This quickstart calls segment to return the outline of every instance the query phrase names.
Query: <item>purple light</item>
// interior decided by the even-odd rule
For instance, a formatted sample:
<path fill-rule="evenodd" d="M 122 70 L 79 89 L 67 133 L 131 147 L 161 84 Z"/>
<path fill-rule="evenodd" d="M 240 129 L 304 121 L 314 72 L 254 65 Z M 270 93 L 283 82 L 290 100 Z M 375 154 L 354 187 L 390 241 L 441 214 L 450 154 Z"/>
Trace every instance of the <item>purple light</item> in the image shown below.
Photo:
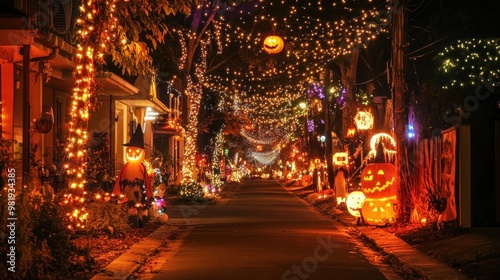
<path fill-rule="evenodd" d="M 314 120 L 308 120 L 307 122 L 307 126 L 308 132 L 313 132 L 314 130 Z"/>
<path fill-rule="evenodd" d="M 313 83 L 314 84 L 310 84 L 307 89 L 307 94 L 308 98 L 318 98 L 323 99 L 325 98 L 324 89 L 322 85 L 321 84 Z"/>

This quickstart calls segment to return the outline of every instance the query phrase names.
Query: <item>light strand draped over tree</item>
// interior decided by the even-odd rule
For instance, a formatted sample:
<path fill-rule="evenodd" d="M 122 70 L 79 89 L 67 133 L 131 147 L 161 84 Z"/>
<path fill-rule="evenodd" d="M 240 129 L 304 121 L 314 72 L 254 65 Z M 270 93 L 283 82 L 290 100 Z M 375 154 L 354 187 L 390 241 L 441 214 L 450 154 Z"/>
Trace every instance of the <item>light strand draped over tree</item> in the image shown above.
<path fill-rule="evenodd" d="M 500 76 L 500 68 L 498 67 L 500 59 L 500 38 L 484 39 L 479 39 L 473 38 L 466 40 L 458 40 L 446 47 L 437 55 L 436 59 L 439 63 L 439 70 L 444 82 L 443 88 L 446 89 L 456 86 L 464 87 L 465 86 L 474 86 L 480 83 L 488 83 L 494 86 L 498 83 Z"/>
<path fill-rule="evenodd" d="M 68 215 L 70 222 L 67 228 L 74 229 L 83 228 L 87 214 L 84 207 L 85 167 L 87 159 L 88 120 L 90 114 L 95 108 L 95 102 L 97 98 L 97 90 L 96 76 L 106 62 L 108 54 L 114 64 L 122 68 L 123 73 L 147 75 L 152 73 L 151 67 L 152 61 L 146 43 L 139 41 L 143 35 L 154 49 L 158 43 L 163 42 L 163 38 L 167 31 L 166 26 L 163 22 L 166 16 L 175 12 L 187 10 L 182 1 L 154 0 L 123 1 L 117 0 L 88 0 L 81 3 L 80 10 L 80 17 L 76 21 L 77 33 L 77 40 L 74 75 L 75 83 L 71 100 L 69 128 L 66 149 L 66 157 L 64 165 L 68 178 L 68 190 L 65 196 L 64 203 L 68 208 Z"/>
<path fill-rule="evenodd" d="M 196 146 L 198 135 L 198 128 L 199 124 L 198 119 L 203 88 L 205 85 L 205 77 L 207 70 L 207 48 L 215 40 L 218 55 L 222 52 L 220 40 L 220 25 L 217 25 L 216 16 L 231 8 L 220 1 L 201 0 L 197 5 L 193 5 L 193 9 L 191 15 L 191 20 L 189 28 L 178 30 L 182 54 L 179 64 L 179 69 L 183 74 L 185 85 L 184 90 L 189 108 L 187 119 L 186 134 L 184 154 L 185 159 L 182 168 L 183 182 L 189 182 L 195 180 L 193 173 L 196 164 L 195 160 L 197 151 Z M 213 23 L 214 31 L 208 29 Z M 235 5 L 239 2 L 246 2 L 244 1 L 233 1 Z"/>
<path fill-rule="evenodd" d="M 224 26 L 223 46 L 240 45 L 239 60 L 234 59 L 225 67 L 220 67 L 221 71 L 211 72 L 207 79 L 212 89 L 221 92 L 236 92 L 243 96 L 243 109 L 250 118 L 259 122 L 255 125 L 273 122 L 278 126 L 287 121 L 282 115 L 293 117 L 292 106 L 285 106 L 289 101 L 299 99 L 307 89 L 308 85 L 322 81 L 328 64 L 335 60 L 341 67 L 343 77 L 333 77 L 342 81 L 346 97 L 354 102 L 354 87 L 358 52 L 381 33 L 387 31 L 392 9 L 392 1 L 379 0 L 381 1 L 262 1 L 258 10 L 244 19 Z M 279 54 L 269 55 L 262 50 L 262 41 L 267 35 L 276 33 L 285 40 L 285 49 Z"/>
<path fill-rule="evenodd" d="M 67 158 L 64 167 L 67 171 L 69 191 L 65 195 L 64 204 L 74 206 L 67 214 L 71 222 L 67 227 L 79 229 L 84 227 L 84 223 L 88 214 L 83 206 L 85 201 L 83 189 L 86 183 L 85 173 L 86 153 L 88 120 L 92 107 L 92 101 L 95 97 L 96 86 L 95 75 L 95 62 L 101 62 L 103 58 L 102 50 L 106 47 L 106 43 L 115 39 L 113 32 L 116 28 L 116 7 L 114 2 L 110 5 L 99 5 L 104 1 L 85 1 L 80 8 L 81 16 L 77 21 L 79 28 L 77 32 L 79 43 L 76 49 L 76 68 L 74 72 L 75 83 L 71 101 L 68 139 L 65 150 Z"/>
<path fill-rule="evenodd" d="M 214 148 L 212 152 L 212 167 L 211 171 L 212 175 L 212 183 L 213 187 L 219 188 L 223 185 L 222 178 L 222 174 L 226 171 L 221 169 L 224 165 L 220 163 L 224 161 L 223 150 L 223 145 L 224 139 L 223 132 L 224 128 L 223 126 L 217 134 L 215 138 Z"/>

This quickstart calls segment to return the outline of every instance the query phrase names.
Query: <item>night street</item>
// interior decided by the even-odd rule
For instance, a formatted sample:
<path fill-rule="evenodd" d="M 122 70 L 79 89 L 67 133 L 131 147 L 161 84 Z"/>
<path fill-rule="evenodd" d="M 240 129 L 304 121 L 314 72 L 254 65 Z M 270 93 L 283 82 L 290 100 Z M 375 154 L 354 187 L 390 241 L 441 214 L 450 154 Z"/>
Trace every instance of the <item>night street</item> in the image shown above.
<path fill-rule="evenodd" d="M 425 279 L 500 279 L 500 29 L 498 25 L 500 1 L 368 0 L 279 0 L 85 0 L 6 0 L 0 6 L 0 279 L 151 280 L 256 280 L 363 279 L 418 280 Z"/>
<path fill-rule="evenodd" d="M 353 238 L 342 232 L 342 225 L 322 215 L 300 199 L 288 192 L 275 181 L 254 180 L 244 182 L 234 196 L 225 203 L 209 206 L 182 206 L 171 209 L 170 216 L 177 218 L 187 218 L 186 222 L 193 227 L 175 255 L 171 252 L 160 256 L 154 261 L 160 264 L 153 268 L 154 273 L 142 275 L 141 279 L 309 279 L 385 279 L 384 275 L 363 256 L 357 246 L 350 243 Z"/>

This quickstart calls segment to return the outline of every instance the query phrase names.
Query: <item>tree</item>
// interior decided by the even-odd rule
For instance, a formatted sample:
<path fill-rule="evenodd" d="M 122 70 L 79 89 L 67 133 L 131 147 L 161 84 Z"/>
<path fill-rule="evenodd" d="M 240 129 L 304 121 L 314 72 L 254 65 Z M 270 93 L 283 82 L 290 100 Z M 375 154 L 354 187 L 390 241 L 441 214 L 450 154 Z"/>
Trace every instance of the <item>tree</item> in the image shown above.
<path fill-rule="evenodd" d="M 223 19 L 222 15 L 226 13 L 237 11 L 240 6 L 245 8 L 245 4 L 250 4 L 259 2 L 258 0 L 242 1 L 230 1 L 202 0 L 200 1 L 191 1 L 190 13 L 188 18 L 182 17 L 171 19 L 177 27 L 172 42 L 176 41 L 175 47 L 179 47 L 180 56 L 170 58 L 178 67 L 178 72 L 174 69 L 173 71 L 179 73 L 182 81 L 183 81 L 182 90 L 187 98 L 184 101 L 183 107 L 187 114 L 185 122 L 186 124 L 186 132 L 184 156 L 185 160 L 182 168 L 183 180 L 188 182 L 194 180 L 193 171 L 195 167 L 195 158 L 197 150 L 196 144 L 199 133 L 199 115 L 202 96 L 206 81 L 206 73 L 221 65 L 223 62 L 212 64 L 209 69 L 208 60 L 213 58 L 222 53 L 222 44 L 220 44 L 219 32 Z M 234 6 L 229 6 L 230 2 Z"/>
<path fill-rule="evenodd" d="M 341 87 L 336 88 L 340 95 L 339 99 L 348 100 L 347 110 L 355 111 L 355 85 L 359 50 L 375 38 L 380 33 L 384 31 L 389 23 L 388 16 L 387 3 L 376 1 L 372 3 L 345 3 L 330 6 L 320 3 L 313 7 L 291 1 L 263 4 L 263 9 L 252 23 L 238 29 L 238 38 L 245 50 L 241 55 L 241 61 L 231 64 L 223 77 L 228 77 L 226 88 L 236 87 L 238 92 L 243 96 L 243 107 L 254 109 L 247 109 L 247 113 L 252 122 L 257 123 L 254 127 L 264 126 L 274 121 L 273 127 L 286 128 L 285 136 L 295 129 L 290 125 L 294 107 L 290 105 L 304 97 L 310 84 L 322 87 L 322 104 L 320 125 L 325 128 L 320 133 L 327 137 L 324 157 L 330 165 L 328 169 L 333 184 L 333 175 L 331 163 L 330 134 L 332 130 L 331 113 L 331 98 L 330 89 L 335 85 L 329 80 L 334 79 L 341 81 Z M 260 50 L 263 38 L 270 34 L 282 36 L 286 44 L 285 50 L 277 54 L 270 55 Z M 334 77 L 329 76 L 332 65 L 339 69 L 339 75 Z M 338 111 L 335 115 L 337 120 L 341 118 Z M 353 120 L 348 115 L 345 120 Z"/>
<path fill-rule="evenodd" d="M 87 151 L 86 146 L 88 138 L 87 132 L 89 115 L 95 107 L 97 96 L 96 73 L 105 65 L 107 56 L 111 56 L 112 61 L 123 69 L 123 73 L 136 74 L 146 74 L 151 73 L 152 60 L 145 41 L 147 41 L 155 48 L 157 43 L 163 41 L 163 37 L 168 30 L 163 21 L 167 15 L 185 11 L 185 1 L 151 0 L 128 1 L 112 2 L 104 0 L 83 1 L 80 10 L 81 14 L 77 22 L 77 41 L 75 61 L 76 67 L 74 72 L 75 84 L 71 101 L 68 140 L 66 147 L 66 161 L 64 165 L 69 181 L 68 185 L 69 189 L 64 202 L 68 206 L 69 216 L 72 223 L 70 227 L 80 228 L 87 215 L 86 211 L 81 207 L 75 208 L 71 205 L 79 205 L 84 202 L 83 191 L 86 181 L 85 170 L 85 162 L 87 158 Z"/>

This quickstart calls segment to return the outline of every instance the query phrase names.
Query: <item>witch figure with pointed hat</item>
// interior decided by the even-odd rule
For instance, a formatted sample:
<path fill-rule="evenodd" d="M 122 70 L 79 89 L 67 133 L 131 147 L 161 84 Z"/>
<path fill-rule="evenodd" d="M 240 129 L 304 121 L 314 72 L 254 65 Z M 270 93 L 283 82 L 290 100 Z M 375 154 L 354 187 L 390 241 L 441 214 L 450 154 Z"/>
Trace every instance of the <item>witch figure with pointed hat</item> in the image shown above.
<path fill-rule="evenodd" d="M 145 156 L 145 152 L 143 132 L 140 124 L 138 124 L 136 129 L 129 142 L 122 145 L 126 147 L 126 157 L 127 161 L 120 171 L 113 190 L 113 194 L 118 195 L 123 194 L 130 206 L 143 207 L 147 205 L 149 199 L 153 199 L 152 183 L 150 175 L 147 172 L 146 166 L 143 162 Z"/>

